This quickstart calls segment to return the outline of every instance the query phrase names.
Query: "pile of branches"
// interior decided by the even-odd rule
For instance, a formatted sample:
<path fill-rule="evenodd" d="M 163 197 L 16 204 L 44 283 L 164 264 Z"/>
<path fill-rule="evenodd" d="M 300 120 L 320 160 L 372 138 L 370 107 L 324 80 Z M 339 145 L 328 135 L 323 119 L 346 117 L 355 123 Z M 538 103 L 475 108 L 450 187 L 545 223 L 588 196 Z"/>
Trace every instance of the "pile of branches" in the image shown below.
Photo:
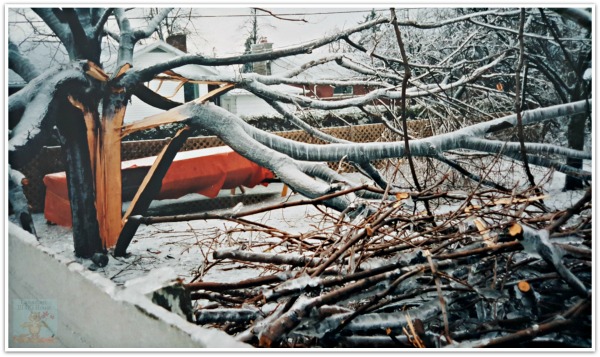
<path fill-rule="evenodd" d="M 325 221 L 311 232 L 295 234 L 241 218 L 240 214 L 227 217 L 240 223 L 245 231 L 259 231 L 268 236 L 259 247 L 214 250 L 215 262 L 237 261 L 263 271 L 258 277 L 230 283 L 202 281 L 194 281 L 185 285 L 195 302 L 195 323 L 220 328 L 240 340 L 261 347 L 591 347 L 591 281 L 592 277 L 591 228 L 591 188 L 574 206 L 558 211 L 548 210 L 538 187 L 510 194 L 498 190 L 423 192 L 418 194 L 386 192 L 387 199 L 379 201 L 376 212 L 352 217 L 321 210 Z M 435 213 L 431 215 L 420 209 L 425 201 Z M 315 199 L 303 202 L 315 204 Z"/>

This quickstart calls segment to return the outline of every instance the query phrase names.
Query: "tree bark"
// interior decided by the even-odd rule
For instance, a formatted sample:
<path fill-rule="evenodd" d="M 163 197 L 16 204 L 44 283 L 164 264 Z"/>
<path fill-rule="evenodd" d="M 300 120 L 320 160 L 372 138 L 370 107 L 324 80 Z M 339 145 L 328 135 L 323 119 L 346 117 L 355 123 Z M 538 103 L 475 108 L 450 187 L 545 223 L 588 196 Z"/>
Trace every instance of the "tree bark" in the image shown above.
<path fill-rule="evenodd" d="M 56 123 L 60 134 L 65 158 L 68 191 L 71 207 L 75 255 L 79 257 L 90 258 L 96 253 L 103 252 L 102 242 L 100 238 L 98 221 L 96 215 L 94 186 L 89 184 L 94 182 L 91 165 L 85 125 L 82 113 L 69 103 L 65 101 L 61 108 L 62 115 Z"/>

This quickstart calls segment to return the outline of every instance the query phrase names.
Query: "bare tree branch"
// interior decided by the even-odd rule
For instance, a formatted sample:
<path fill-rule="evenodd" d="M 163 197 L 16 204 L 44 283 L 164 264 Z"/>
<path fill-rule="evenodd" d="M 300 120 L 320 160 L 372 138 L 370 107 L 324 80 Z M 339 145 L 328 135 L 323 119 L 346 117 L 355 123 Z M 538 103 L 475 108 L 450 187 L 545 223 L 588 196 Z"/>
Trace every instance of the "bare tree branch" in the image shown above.
<path fill-rule="evenodd" d="M 17 46 L 14 42 L 9 39 L 8 44 L 9 51 L 8 56 L 8 67 L 14 71 L 18 74 L 27 82 L 29 82 L 40 75 L 40 73 L 37 68 L 33 65 L 29 59 L 21 54 Z"/>
<path fill-rule="evenodd" d="M 304 19 L 296 19 L 286 18 L 279 16 L 275 14 L 271 11 L 264 9 L 255 7 L 254 9 L 267 13 L 276 18 L 281 20 L 290 21 L 294 22 L 294 21 L 307 23 L 309 22 Z"/>
<path fill-rule="evenodd" d="M 105 9 L 102 15 L 98 21 L 95 25 L 93 31 L 93 38 L 99 38 L 102 34 L 104 30 L 104 25 L 105 25 L 109 18 L 113 13 L 114 8 L 108 8 L 106 9 Z"/>
<path fill-rule="evenodd" d="M 151 36 L 153 32 L 155 32 L 161 22 L 166 18 L 173 8 L 164 8 L 157 14 L 153 17 L 151 21 L 147 24 L 145 28 L 135 30 L 133 34 L 135 41 L 137 41 Z"/>

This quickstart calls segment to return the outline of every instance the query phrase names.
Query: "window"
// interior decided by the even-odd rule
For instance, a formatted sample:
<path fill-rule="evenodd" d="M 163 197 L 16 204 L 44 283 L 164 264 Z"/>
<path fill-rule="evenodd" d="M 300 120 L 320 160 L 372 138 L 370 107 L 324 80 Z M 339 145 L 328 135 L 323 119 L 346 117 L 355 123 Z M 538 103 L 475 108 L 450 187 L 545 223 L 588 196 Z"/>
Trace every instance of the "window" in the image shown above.
<path fill-rule="evenodd" d="M 199 97 L 199 95 L 198 84 L 192 83 L 185 83 L 184 86 L 184 102 L 188 102 L 195 99 Z"/>
<path fill-rule="evenodd" d="M 336 96 L 341 96 L 352 95 L 353 93 L 353 87 L 351 86 L 337 86 L 335 87 L 334 88 L 333 95 Z"/>

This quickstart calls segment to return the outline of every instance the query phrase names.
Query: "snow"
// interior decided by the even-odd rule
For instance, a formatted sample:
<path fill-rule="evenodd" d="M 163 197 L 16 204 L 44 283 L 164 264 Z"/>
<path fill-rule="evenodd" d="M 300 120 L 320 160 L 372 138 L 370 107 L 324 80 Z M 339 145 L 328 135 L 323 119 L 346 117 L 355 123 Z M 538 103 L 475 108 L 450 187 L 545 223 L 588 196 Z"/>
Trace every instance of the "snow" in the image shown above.
<path fill-rule="evenodd" d="M 266 241 L 263 233 L 246 229 L 233 222 L 218 220 L 197 220 L 185 222 L 159 223 L 147 226 L 141 224 L 128 249 L 130 255 L 125 258 L 116 258 L 109 254 L 109 262 L 106 267 L 98 268 L 91 261 L 74 257 L 71 229 L 46 223 L 42 213 L 33 214 L 34 222 L 41 244 L 53 252 L 78 261 L 89 269 L 94 270 L 119 285 L 148 274 L 158 269 L 168 268 L 172 270 L 172 275 L 189 282 L 196 277 L 205 281 L 233 282 L 256 277 L 262 272 L 250 266 L 225 260 L 212 267 L 212 251 L 229 248 L 252 250 L 256 252 L 263 252 L 265 243 L 273 243 L 276 238 L 271 237 Z M 304 234 L 324 224 L 322 214 L 311 205 L 276 210 L 251 216 L 244 218 L 293 234 Z M 542 182 L 542 178 L 548 178 L 543 186 L 545 195 L 544 202 L 551 210 L 563 209 L 571 206 L 582 197 L 583 191 L 562 191 L 565 179 L 565 174 L 555 172 L 547 176 L 548 171 L 531 166 L 537 182 Z M 299 278 L 289 282 L 289 287 L 280 286 L 279 289 L 300 288 L 300 285 L 310 284 L 310 279 Z M 259 204 L 245 206 L 244 210 L 279 203 L 283 198 L 275 197 Z M 437 208 L 437 214 L 445 214 L 456 209 L 457 205 L 445 205 Z M 516 175 L 509 178 L 521 183 L 524 188 L 527 184 L 526 179 L 515 170 Z M 288 252 L 285 243 L 277 247 L 277 251 L 270 251 L 266 253 L 275 253 L 280 252 L 302 254 L 302 252 Z M 266 189 L 262 185 L 246 190 L 248 194 Z M 372 267 L 386 262 L 374 260 L 367 263 Z M 591 160 L 584 160 L 584 169 L 590 170 Z M 281 184 L 271 184 L 269 189 L 280 190 Z M 301 199 L 298 194 L 283 199 Z M 508 163 L 506 167 L 502 166 L 500 172 L 505 171 L 513 163 Z M 171 204 L 173 200 L 163 200 L 164 204 Z M 349 174 L 356 181 L 358 174 Z M 225 209 L 214 213 L 225 213 Z"/>
<path fill-rule="evenodd" d="M 34 220 L 41 244 L 47 250 L 67 261 L 76 261 L 82 264 L 86 270 L 92 270 L 103 279 L 108 279 L 117 286 L 123 285 L 144 294 L 161 287 L 177 278 L 186 283 L 194 281 L 217 282 L 236 282 L 271 274 L 285 274 L 289 280 L 273 288 L 263 290 L 263 294 L 267 300 L 287 291 L 305 290 L 318 284 L 319 280 L 304 274 L 291 275 L 287 267 L 275 267 L 266 269 L 250 263 L 240 263 L 229 260 L 216 261 L 212 256 L 212 251 L 229 249 L 268 253 L 303 254 L 302 250 L 291 251 L 285 240 L 263 232 L 255 227 L 222 220 L 198 220 L 155 224 L 147 226 L 140 226 L 128 249 L 130 255 L 125 258 L 116 258 L 109 254 L 109 264 L 100 269 L 90 261 L 74 257 L 71 230 L 60 226 L 46 224 L 42 214 L 33 214 Z M 280 209 L 245 217 L 249 221 L 256 222 L 291 235 L 298 235 L 306 242 L 310 241 L 310 232 L 317 230 L 325 232 L 332 228 L 331 221 L 312 205 Z M 583 191 L 562 191 L 565 180 L 564 174 L 532 166 L 536 181 L 542 185 L 545 196 L 544 203 L 552 210 L 564 209 L 571 206 L 582 197 Z M 405 323 L 405 312 L 389 313 L 375 311 L 356 318 L 347 328 L 356 331 L 366 331 L 388 327 L 395 328 Z M 519 190 L 529 187 L 520 163 L 505 161 L 490 169 L 490 179 L 504 183 Z M 314 317 L 311 313 L 295 331 L 304 335 L 320 336 L 339 324 L 350 313 L 340 313 L 313 324 Z M 431 302 L 409 310 L 412 318 L 426 319 L 432 316 L 439 316 L 439 301 L 433 298 Z M 260 314 L 268 317 L 255 325 L 257 331 L 274 320 L 278 313 L 268 314 L 282 306 L 273 301 L 260 307 Z M 389 287 L 389 282 L 383 282 L 366 291 L 357 293 L 347 298 L 345 302 L 355 301 L 383 291 Z M 282 198 L 278 196 L 256 205 L 245 205 L 243 210 L 272 205 L 287 200 L 303 199 L 298 194 Z M 360 264 L 362 269 L 366 269 L 388 264 L 391 258 L 375 258 Z M 442 205 L 436 208 L 436 214 L 452 213 L 460 204 Z M 416 250 L 411 252 L 404 252 L 396 258 L 409 262 L 420 252 Z M 493 291 L 479 290 L 482 295 L 491 299 L 504 298 Z M 247 341 L 252 334 L 247 331 L 237 334 L 238 341 Z M 300 306 L 308 300 L 302 294 L 295 306 Z M 208 300 L 195 300 L 196 307 L 208 304 Z M 458 198 L 470 192 L 466 187 L 464 191 L 455 191 Z M 401 283 L 405 289 L 405 285 L 415 284 L 415 280 L 411 278 Z M 402 178 L 396 183 L 404 188 L 408 179 Z M 592 162 L 585 159 L 583 168 L 589 170 Z M 266 188 L 257 187 L 245 191 L 249 194 Z M 270 188 L 280 190 L 282 184 L 270 184 Z M 351 174 L 352 181 L 359 181 L 358 174 Z M 414 236 L 419 233 L 407 231 L 403 234 Z M 213 212 L 224 214 L 229 210 L 219 210 Z M 410 207 L 400 209 L 409 212 L 414 211 Z M 453 296 L 445 296 L 448 304 Z M 410 304 L 412 300 L 404 300 L 403 304 Z M 473 205 L 485 203 L 474 200 Z M 415 305 L 419 305 L 422 300 L 415 300 Z M 565 236 L 564 240 L 574 239 Z"/>
<path fill-rule="evenodd" d="M 158 274 L 157 281 L 164 281 L 167 277 L 180 278 L 188 283 L 198 275 L 205 281 L 233 282 L 256 277 L 262 272 L 231 261 L 224 261 L 209 270 L 208 266 L 213 260 L 211 255 L 212 251 L 225 248 L 239 249 L 244 248 L 261 252 L 261 233 L 255 232 L 232 231 L 240 225 L 231 222 L 218 220 L 197 220 L 186 222 L 163 223 L 146 226 L 141 225 L 128 249 L 129 256 L 125 258 L 116 258 L 109 254 L 109 262 L 106 267 L 98 268 L 89 260 L 76 258 L 74 254 L 71 229 L 56 225 L 47 224 L 42 213 L 35 213 L 32 217 L 40 239 L 40 243 L 53 252 L 79 262 L 89 269 L 93 270 L 117 284 L 135 285 L 136 280 L 151 273 Z M 306 232 L 310 229 L 309 222 L 318 223 L 318 212 L 313 206 L 300 206 L 246 217 L 247 220 L 257 221 L 293 234 Z M 246 207 L 248 209 L 280 202 L 280 197 L 259 204 Z M 265 189 L 259 186 L 252 189 L 246 189 L 247 193 Z M 282 184 L 271 184 L 275 190 L 279 190 Z M 300 197 L 292 196 L 287 199 L 297 199 Z M 214 213 L 225 213 L 224 209 Z M 285 244 L 280 248 L 285 251 Z"/>
<path fill-rule="evenodd" d="M 584 73 L 582 77 L 585 80 L 592 80 L 592 70 L 591 68 L 587 68 Z"/>

